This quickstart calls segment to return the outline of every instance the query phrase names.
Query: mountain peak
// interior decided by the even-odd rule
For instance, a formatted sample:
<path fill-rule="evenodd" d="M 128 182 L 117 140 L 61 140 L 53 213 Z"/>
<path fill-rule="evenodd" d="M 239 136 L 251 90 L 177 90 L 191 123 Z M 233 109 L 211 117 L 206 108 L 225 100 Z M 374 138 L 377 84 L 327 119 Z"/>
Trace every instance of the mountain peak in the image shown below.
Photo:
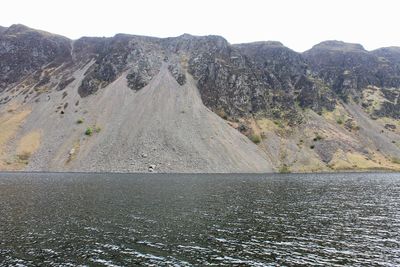
<path fill-rule="evenodd" d="M 395 46 L 391 46 L 389 47 L 385 47 L 379 48 L 375 50 L 371 51 L 375 53 L 376 52 L 380 52 L 393 53 L 400 54 L 400 47 Z"/>
<path fill-rule="evenodd" d="M 13 24 L 6 29 L 7 33 L 11 34 L 14 33 L 19 33 L 28 31 L 32 31 L 34 30 L 22 24 Z"/>
<path fill-rule="evenodd" d="M 313 46 L 310 50 L 321 49 L 325 50 L 340 51 L 345 51 L 343 52 L 352 51 L 366 51 L 362 45 L 361 44 L 353 43 L 347 43 L 342 41 L 332 40 L 327 40 L 329 41 L 324 41 L 318 44 Z"/>
<path fill-rule="evenodd" d="M 255 42 L 234 44 L 234 46 L 238 47 L 242 47 L 246 46 L 247 47 L 264 48 L 271 48 L 275 47 L 277 48 L 281 47 L 282 48 L 287 48 L 281 42 L 277 41 L 257 41 Z"/>
<path fill-rule="evenodd" d="M 61 35 L 55 34 L 48 32 L 32 28 L 29 27 L 22 24 L 14 24 L 9 27 L 4 29 L 3 34 L 12 36 L 19 35 L 32 34 L 36 36 L 47 37 L 54 37 L 65 40 L 69 40 L 70 39 Z M 0 29 L 0 34 L 2 31 L 2 29 Z"/>
<path fill-rule="evenodd" d="M 383 58 L 381 57 L 388 59 L 386 60 L 390 60 L 392 62 L 400 63 L 400 47 L 397 47 L 393 46 L 391 47 L 385 47 L 381 48 L 371 51 L 371 53 L 377 56 Z"/>
<path fill-rule="evenodd" d="M 249 45 L 260 46 L 271 46 L 280 47 L 284 47 L 283 43 L 282 43 L 278 41 L 269 40 L 271 41 L 259 41 L 248 43 Z"/>
<path fill-rule="evenodd" d="M 178 38 L 188 38 L 186 39 L 197 37 L 197 36 L 187 33 L 185 33 L 183 34 L 178 36 Z"/>

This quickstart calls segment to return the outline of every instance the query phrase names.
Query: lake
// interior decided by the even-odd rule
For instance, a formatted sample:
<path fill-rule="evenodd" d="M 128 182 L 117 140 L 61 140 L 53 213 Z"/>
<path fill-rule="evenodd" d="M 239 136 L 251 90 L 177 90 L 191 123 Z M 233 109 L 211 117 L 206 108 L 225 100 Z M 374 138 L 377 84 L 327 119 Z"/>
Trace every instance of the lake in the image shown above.
<path fill-rule="evenodd" d="M 278 174 L 95 174 L 73 173 L 0 173 L 0 266 L 77 266 L 206 266 L 291 266 L 308 265 L 331 266 L 387 266 L 400 265 L 400 173 Z"/>

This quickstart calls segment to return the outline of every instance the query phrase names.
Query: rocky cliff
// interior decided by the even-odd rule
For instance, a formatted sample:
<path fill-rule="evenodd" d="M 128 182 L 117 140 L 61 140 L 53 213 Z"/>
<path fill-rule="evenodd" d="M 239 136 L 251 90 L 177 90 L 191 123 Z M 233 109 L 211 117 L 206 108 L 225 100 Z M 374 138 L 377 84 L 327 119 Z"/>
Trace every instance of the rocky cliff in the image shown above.
<path fill-rule="evenodd" d="M 115 171 L 221 172 L 310 171 L 400 169 L 400 48 L 392 47 L 366 51 L 361 45 L 332 41 L 323 42 L 303 53 L 298 53 L 275 41 L 231 45 L 224 38 L 217 36 L 194 36 L 187 34 L 171 38 L 159 38 L 120 34 L 110 38 L 85 37 L 75 40 L 19 25 L 0 28 L 0 170 Z"/>

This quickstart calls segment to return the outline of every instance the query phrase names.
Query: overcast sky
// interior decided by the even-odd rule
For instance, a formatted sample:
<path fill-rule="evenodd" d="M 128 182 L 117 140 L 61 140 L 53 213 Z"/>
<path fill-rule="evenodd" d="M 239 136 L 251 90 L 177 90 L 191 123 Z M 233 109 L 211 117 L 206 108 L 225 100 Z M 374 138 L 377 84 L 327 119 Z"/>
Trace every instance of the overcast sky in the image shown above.
<path fill-rule="evenodd" d="M 223 36 L 231 43 L 236 43 L 266 40 L 277 40 L 297 51 L 303 51 L 324 40 L 339 40 L 360 43 L 369 50 L 385 46 L 400 46 L 400 0 L 260 0 L 247 0 L 241 1 L 229 0 L 201 0 L 197 1 L 183 0 L 145 0 L 141 1 L 117 0 L 107 1 L 91 0 L 1 0 L 0 25 L 7 26 L 17 23 L 59 34 L 75 39 L 84 36 L 112 36 L 117 33 L 127 33 L 162 37 L 175 36 L 187 33 L 202 35 L 214 34 Z"/>

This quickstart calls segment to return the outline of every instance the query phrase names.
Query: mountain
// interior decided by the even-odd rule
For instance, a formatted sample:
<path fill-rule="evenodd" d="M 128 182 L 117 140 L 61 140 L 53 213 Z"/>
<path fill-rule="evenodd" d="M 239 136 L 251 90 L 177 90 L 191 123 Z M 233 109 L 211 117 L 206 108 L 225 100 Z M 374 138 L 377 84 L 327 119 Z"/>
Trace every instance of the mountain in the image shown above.
<path fill-rule="evenodd" d="M 168 38 L 160 38 L 121 34 L 109 38 L 85 37 L 76 40 L 19 25 L 14 25 L 0 28 L 0 170 L 92 171 L 223 172 L 289 172 L 352 170 L 400 170 L 400 48 L 392 47 L 367 51 L 360 45 L 334 41 L 323 42 L 303 53 L 298 53 L 275 41 L 231 45 L 221 36 L 193 36 L 189 34 Z"/>

